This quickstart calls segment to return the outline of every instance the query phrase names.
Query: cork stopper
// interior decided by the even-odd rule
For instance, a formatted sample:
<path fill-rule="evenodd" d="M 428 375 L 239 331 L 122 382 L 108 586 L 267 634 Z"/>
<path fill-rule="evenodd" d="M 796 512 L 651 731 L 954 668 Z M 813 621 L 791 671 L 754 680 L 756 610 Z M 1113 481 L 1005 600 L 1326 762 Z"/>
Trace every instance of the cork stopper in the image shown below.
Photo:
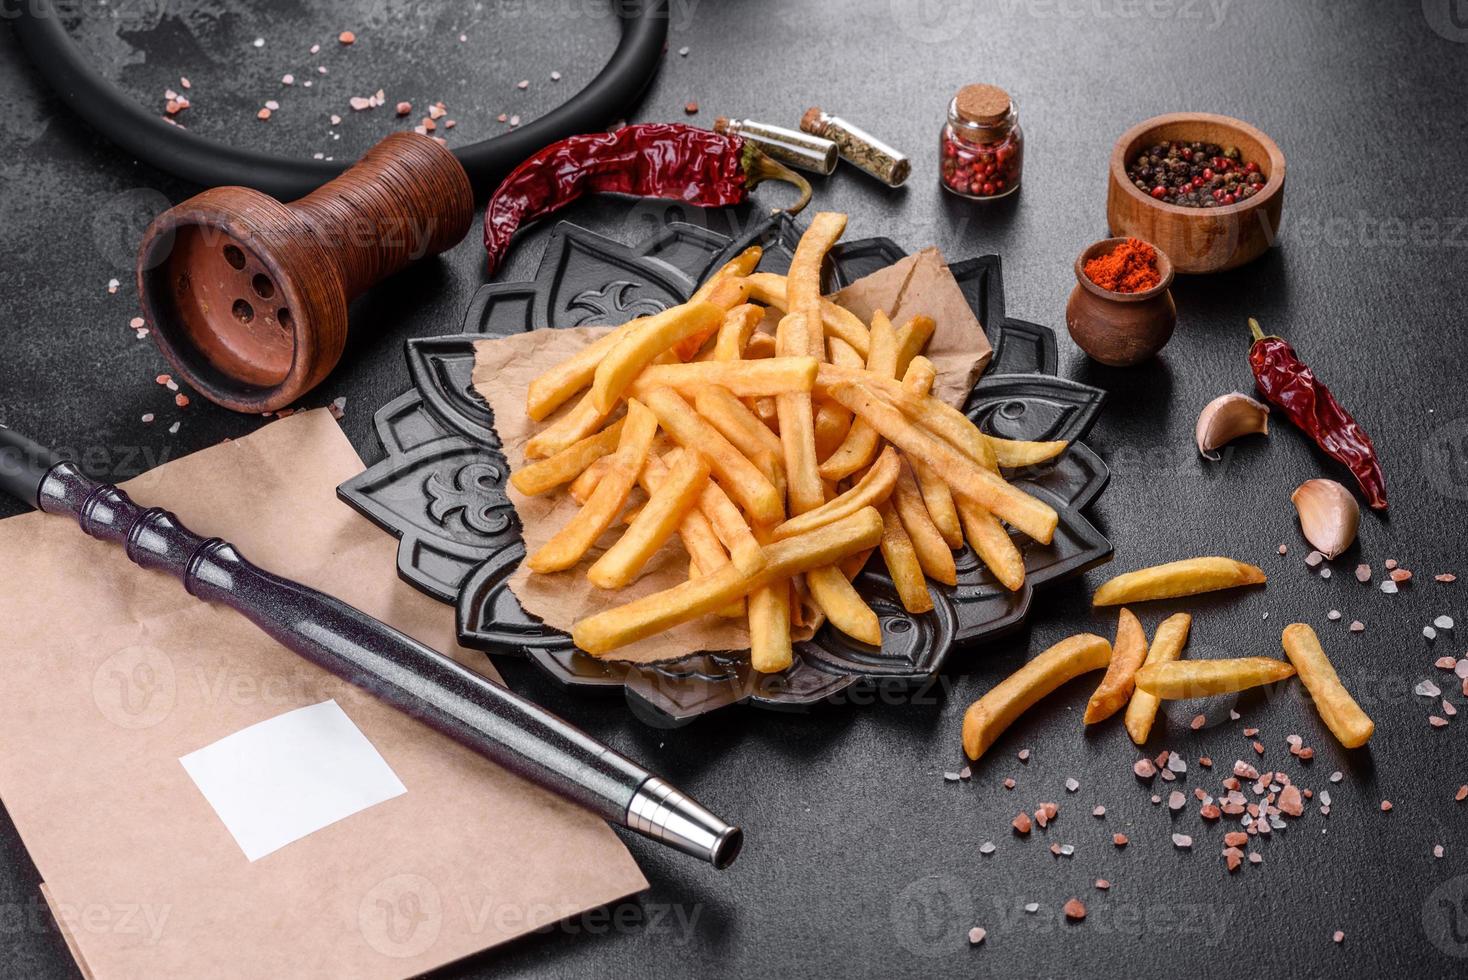
<path fill-rule="evenodd" d="M 810 134 L 822 135 L 823 124 L 821 118 L 824 112 L 818 107 L 811 107 L 804 113 L 800 122 L 800 129 Z"/>
<path fill-rule="evenodd" d="M 984 84 L 971 84 L 960 89 L 955 98 L 955 106 L 958 116 L 965 121 L 980 126 L 991 126 L 1002 121 L 1009 113 L 1011 106 L 1010 97 L 1006 91 L 994 85 Z"/>
<path fill-rule="evenodd" d="M 713 131 L 722 134 L 727 133 L 730 125 L 730 121 L 727 117 L 719 116 L 714 120 Z"/>

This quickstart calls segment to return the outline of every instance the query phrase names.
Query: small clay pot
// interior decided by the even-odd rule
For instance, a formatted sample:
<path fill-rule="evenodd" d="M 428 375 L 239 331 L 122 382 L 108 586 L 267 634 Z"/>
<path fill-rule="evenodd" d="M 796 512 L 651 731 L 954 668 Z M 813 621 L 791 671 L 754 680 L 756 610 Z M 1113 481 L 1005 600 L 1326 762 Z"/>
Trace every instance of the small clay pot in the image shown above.
<path fill-rule="evenodd" d="M 1075 261 L 1076 285 L 1068 301 L 1066 315 L 1068 329 L 1076 344 L 1091 358 L 1107 366 L 1122 367 L 1136 365 L 1154 356 L 1169 340 L 1176 324 L 1176 310 L 1169 288 L 1175 276 L 1172 263 L 1160 248 L 1156 253 L 1156 261 L 1161 280 L 1157 286 L 1143 292 L 1131 293 L 1114 292 L 1100 287 L 1085 274 L 1084 266 L 1087 261 L 1106 254 L 1127 239 L 1110 238 L 1096 242 L 1081 253 Z"/>

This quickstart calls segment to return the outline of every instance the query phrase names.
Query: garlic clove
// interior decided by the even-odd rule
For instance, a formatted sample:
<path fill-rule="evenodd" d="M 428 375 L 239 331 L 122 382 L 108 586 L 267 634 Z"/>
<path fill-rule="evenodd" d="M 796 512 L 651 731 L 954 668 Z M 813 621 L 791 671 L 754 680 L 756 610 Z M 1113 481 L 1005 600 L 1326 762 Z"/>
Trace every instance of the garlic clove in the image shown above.
<path fill-rule="evenodd" d="M 1349 490 L 1336 481 L 1316 478 L 1306 481 L 1293 492 L 1291 499 L 1298 513 L 1302 531 L 1308 542 L 1328 558 L 1333 559 L 1345 551 L 1356 538 L 1360 515 L 1359 505 Z"/>
<path fill-rule="evenodd" d="M 1206 459 L 1215 460 L 1220 458 L 1215 450 L 1234 439 L 1247 434 L 1268 434 L 1269 407 L 1254 399 L 1236 391 L 1214 398 L 1200 413 L 1195 429 L 1195 437 L 1200 454 Z"/>

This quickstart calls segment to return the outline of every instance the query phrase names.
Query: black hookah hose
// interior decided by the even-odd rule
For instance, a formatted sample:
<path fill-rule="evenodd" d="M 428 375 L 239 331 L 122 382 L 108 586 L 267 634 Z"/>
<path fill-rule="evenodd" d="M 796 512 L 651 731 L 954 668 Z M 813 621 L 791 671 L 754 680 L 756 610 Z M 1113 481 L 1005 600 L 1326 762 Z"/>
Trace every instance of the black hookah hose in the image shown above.
<path fill-rule="evenodd" d="M 55 0 L 0 0 L 0 12 L 15 23 L 16 34 L 37 70 L 74 112 L 123 150 L 158 169 L 203 186 L 237 185 L 251 187 L 286 201 L 298 199 L 343 172 L 351 162 L 297 159 L 222 145 L 174 125 L 136 103 L 102 77 L 67 32 Z M 486 195 L 506 173 L 541 147 L 574 134 L 597 130 L 617 118 L 641 95 L 660 65 L 668 29 L 668 0 L 622 0 L 612 4 L 623 27 L 619 44 L 607 65 L 586 87 L 549 114 L 515 130 L 453 151 L 468 173 L 478 195 Z"/>

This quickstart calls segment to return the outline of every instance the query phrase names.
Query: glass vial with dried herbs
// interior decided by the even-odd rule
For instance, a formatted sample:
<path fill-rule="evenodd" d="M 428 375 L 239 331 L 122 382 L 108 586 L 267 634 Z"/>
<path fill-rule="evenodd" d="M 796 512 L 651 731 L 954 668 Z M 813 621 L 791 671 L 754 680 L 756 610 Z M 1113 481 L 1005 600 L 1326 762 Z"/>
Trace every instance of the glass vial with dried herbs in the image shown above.
<path fill-rule="evenodd" d="M 906 181 L 910 173 L 909 158 L 865 131 L 843 119 L 829 114 L 817 107 L 811 107 L 802 118 L 800 127 L 804 132 L 829 139 L 836 143 L 841 157 L 892 187 L 898 186 Z"/>
<path fill-rule="evenodd" d="M 1006 91 L 994 85 L 976 84 L 961 88 L 949 104 L 946 122 L 940 136 L 940 181 L 945 190 L 969 199 L 984 200 L 1004 197 L 1020 189 L 1023 160 L 1023 135 L 1013 101 Z"/>
<path fill-rule="evenodd" d="M 828 176 L 835 170 L 839 157 L 838 148 L 834 141 L 804 132 L 748 119 L 733 119 L 717 117 L 713 127 L 715 132 L 740 136 L 755 143 L 767 155 L 787 165 Z"/>

